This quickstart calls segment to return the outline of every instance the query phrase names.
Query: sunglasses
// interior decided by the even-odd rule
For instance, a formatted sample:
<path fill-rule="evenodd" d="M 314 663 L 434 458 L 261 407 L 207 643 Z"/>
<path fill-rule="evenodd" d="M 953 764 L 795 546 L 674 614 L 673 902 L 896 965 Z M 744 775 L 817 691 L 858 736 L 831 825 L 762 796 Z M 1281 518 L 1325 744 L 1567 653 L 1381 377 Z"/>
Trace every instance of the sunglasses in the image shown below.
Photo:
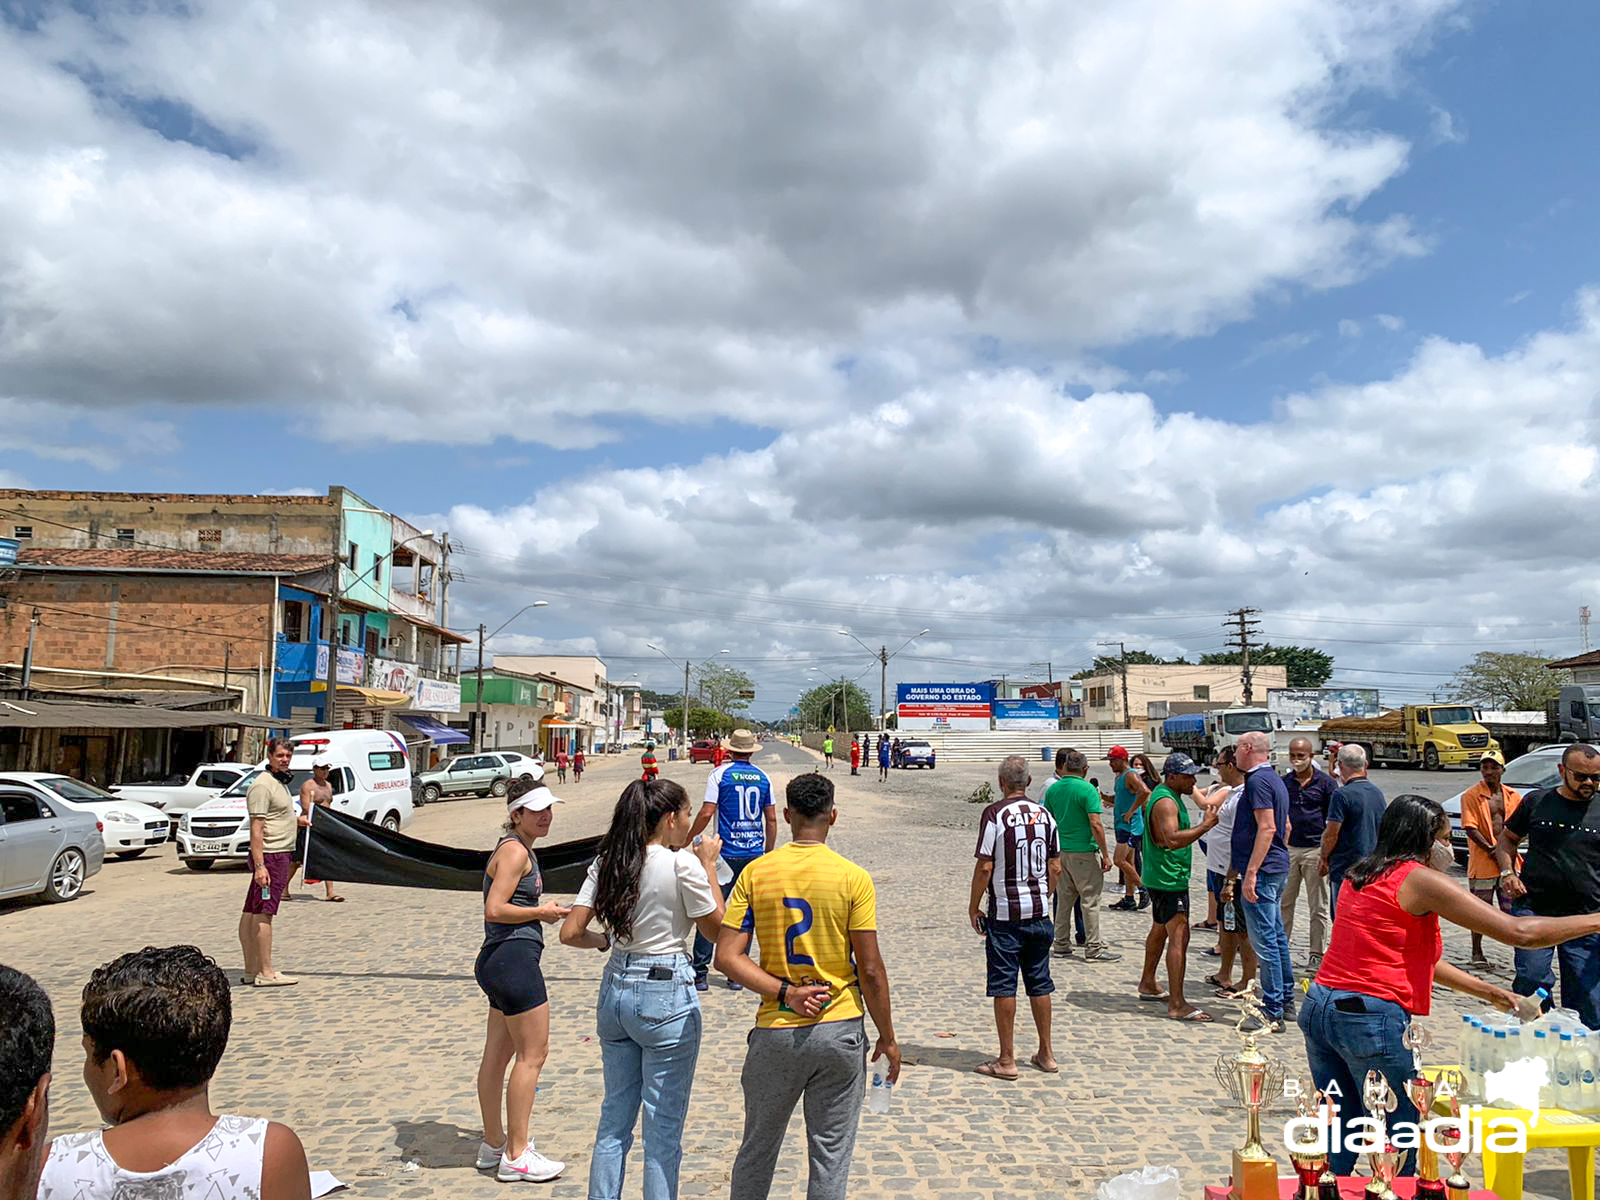
<path fill-rule="evenodd" d="M 1600 783 L 1600 772 L 1582 772 L 1568 768 L 1567 774 L 1572 783 Z"/>

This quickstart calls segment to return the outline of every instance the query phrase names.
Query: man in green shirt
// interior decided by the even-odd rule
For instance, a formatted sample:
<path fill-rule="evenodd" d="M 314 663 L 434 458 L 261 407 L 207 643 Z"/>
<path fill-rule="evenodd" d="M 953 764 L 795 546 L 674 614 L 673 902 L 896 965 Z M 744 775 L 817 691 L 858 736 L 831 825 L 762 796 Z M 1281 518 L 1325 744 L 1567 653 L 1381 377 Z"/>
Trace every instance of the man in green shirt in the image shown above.
<path fill-rule="evenodd" d="M 1151 791 L 1147 805 L 1148 818 L 1144 832 L 1142 883 L 1151 901 L 1152 927 L 1146 941 L 1144 967 L 1138 987 L 1140 1000 L 1167 1001 L 1169 1016 L 1176 1020 L 1209 1021 L 1211 1016 L 1184 1000 L 1183 987 L 1189 935 L 1188 913 L 1193 844 L 1211 830 L 1218 822 L 1215 808 L 1207 809 L 1201 823 L 1192 827 L 1183 797 L 1192 793 L 1200 767 L 1182 751 L 1167 756 L 1163 768 L 1163 782 Z M 1165 950 L 1170 992 L 1162 994 L 1156 981 L 1156 971 Z"/>
<path fill-rule="evenodd" d="M 1047 790 L 1041 802 L 1057 823 L 1063 868 L 1062 879 L 1057 891 L 1054 954 L 1061 957 L 1071 957 L 1073 925 L 1071 916 L 1075 903 L 1082 907 L 1085 960 L 1105 962 L 1118 960 L 1121 956 L 1108 950 L 1100 935 L 1100 905 L 1105 873 L 1111 865 L 1102 820 L 1102 802 L 1098 789 L 1085 778 L 1088 767 L 1086 756 L 1075 750 L 1063 748 L 1056 751 L 1056 779 Z"/>

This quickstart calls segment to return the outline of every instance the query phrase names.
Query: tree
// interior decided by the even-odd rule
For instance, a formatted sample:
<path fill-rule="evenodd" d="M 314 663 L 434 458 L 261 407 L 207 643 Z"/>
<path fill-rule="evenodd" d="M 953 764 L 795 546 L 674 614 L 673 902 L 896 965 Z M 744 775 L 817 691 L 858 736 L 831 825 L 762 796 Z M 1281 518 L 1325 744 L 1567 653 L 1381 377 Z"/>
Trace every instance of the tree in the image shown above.
<path fill-rule="evenodd" d="M 1333 673 L 1334 660 L 1332 656 L 1313 647 L 1299 646 L 1278 646 L 1268 643 L 1251 651 L 1252 666 L 1275 665 L 1287 667 L 1287 685 L 1294 688 L 1316 688 L 1324 686 Z M 1202 654 L 1200 661 L 1201 665 L 1241 665 L 1241 656 L 1238 650 Z"/>
<path fill-rule="evenodd" d="M 749 701 L 740 696 L 740 691 L 753 690 L 753 680 L 744 672 L 732 667 L 713 662 L 699 666 L 697 673 L 697 698 L 707 706 L 724 713 L 737 714 L 747 710 Z"/>
<path fill-rule="evenodd" d="M 691 706 L 689 713 L 689 729 L 691 738 L 731 731 L 738 722 L 734 715 L 703 706 Z M 665 724 L 676 731 L 682 723 L 683 711 L 680 703 L 678 707 L 667 709 L 664 715 Z"/>
<path fill-rule="evenodd" d="M 1452 683 L 1458 698 L 1493 709 L 1543 711 L 1547 701 L 1557 699 L 1561 687 L 1570 681 L 1570 672 L 1549 670 L 1546 664 L 1551 660 L 1542 654 L 1486 651 L 1478 654 L 1455 673 Z"/>
<path fill-rule="evenodd" d="M 1072 674 L 1071 679 L 1083 679 L 1104 674 L 1120 672 L 1124 660 L 1118 656 L 1104 655 L 1096 655 L 1091 666 Z M 1144 650 L 1135 649 L 1127 651 L 1126 660 L 1127 665 L 1188 665 L 1187 659 L 1182 656 L 1170 659 L 1164 658 Z"/>
<path fill-rule="evenodd" d="M 862 731 L 874 728 L 872 701 L 865 691 L 852 682 L 830 681 L 813 688 L 803 694 L 797 702 L 801 722 L 810 727 L 824 729 L 831 725 L 838 729 Z"/>
<path fill-rule="evenodd" d="M 682 693 L 661 693 L 648 689 L 640 689 L 641 703 L 646 710 L 667 710 L 675 706 L 681 709 L 682 701 Z"/>

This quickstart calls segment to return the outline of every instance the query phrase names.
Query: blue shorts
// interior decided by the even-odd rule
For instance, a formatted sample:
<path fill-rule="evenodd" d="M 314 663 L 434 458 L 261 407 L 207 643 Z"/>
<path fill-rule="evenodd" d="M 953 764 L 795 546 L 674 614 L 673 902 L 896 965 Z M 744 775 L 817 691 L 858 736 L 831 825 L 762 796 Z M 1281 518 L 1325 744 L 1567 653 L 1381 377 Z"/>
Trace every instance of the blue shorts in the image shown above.
<path fill-rule="evenodd" d="M 1054 924 L 1048 917 L 1021 921 L 988 921 L 986 937 L 987 995 L 991 997 L 1015 997 L 1017 990 L 1017 977 L 1020 970 L 1025 992 L 1029 997 L 1049 995 L 1055 990 L 1049 967 L 1049 960 L 1054 941 Z"/>
<path fill-rule="evenodd" d="M 1142 845 L 1143 833 L 1129 830 L 1118 828 L 1114 831 L 1116 843 L 1120 845 L 1132 845 L 1137 846 Z"/>
<path fill-rule="evenodd" d="M 1220 898 L 1226 879 L 1225 873 L 1213 871 L 1207 869 L 1207 890 L 1210 895 Z"/>

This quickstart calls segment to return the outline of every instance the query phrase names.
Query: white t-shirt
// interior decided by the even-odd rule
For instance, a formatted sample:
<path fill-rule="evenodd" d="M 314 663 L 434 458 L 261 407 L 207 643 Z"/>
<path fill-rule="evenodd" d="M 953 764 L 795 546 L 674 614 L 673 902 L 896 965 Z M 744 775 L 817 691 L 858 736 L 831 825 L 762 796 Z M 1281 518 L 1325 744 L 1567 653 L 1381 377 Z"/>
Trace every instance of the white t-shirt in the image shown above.
<path fill-rule="evenodd" d="M 1207 836 L 1206 867 L 1208 871 L 1226 875 L 1230 865 L 1231 849 L 1231 834 L 1243 789 L 1242 785 L 1232 789 L 1218 810 L 1218 820 L 1216 826 Z"/>
<path fill-rule="evenodd" d="M 199 1143 L 168 1166 L 152 1172 L 131 1172 L 119 1166 L 105 1148 L 101 1131 L 58 1136 L 52 1144 L 40 1179 L 39 1200 L 232 1200 L 250 1200 L 261 1195 L 262 1158 L 268 1122 L 264 1119 L 223 1115 Z"/>
<path fill-rule="evenodd" d="M 705 869 L 696 856 L 688 849 L 673 851 L 656 843 L 646 847 L 645 862 L 641 872 L 639 898 L 634 911 L 631 939 L 617 939 L 613 947 L 620 952 L 655 955 L 687 954 L 690 935 L 694 932 L 694 919 L 715 912 L 716 905 Z M 594 908 L 598 877 L 598 859 L 592 863 L 574 904 Z"/>

